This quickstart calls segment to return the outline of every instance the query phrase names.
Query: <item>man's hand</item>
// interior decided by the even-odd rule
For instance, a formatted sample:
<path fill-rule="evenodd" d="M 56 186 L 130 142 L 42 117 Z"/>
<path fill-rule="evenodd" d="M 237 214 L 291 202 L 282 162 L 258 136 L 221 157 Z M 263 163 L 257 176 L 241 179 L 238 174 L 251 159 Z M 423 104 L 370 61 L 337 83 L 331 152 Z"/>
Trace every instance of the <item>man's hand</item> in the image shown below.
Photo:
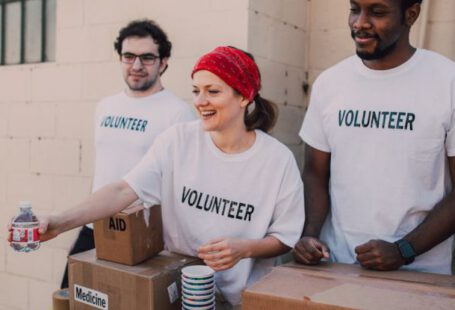
<path fill-rule="evenodd" d="M 293 252 L 294 259 L 299 263 L 310 265 L 314 265 L 319 263 L 322 258 L 328 259 L 330 250 L 326 244 L 322 241 L 316 238 L 312 237 L 302 237 L 299 241 L 295 246 Z"/>
<path fill-rule="evenodd" d="M 198 257 L 204 260 L 205 264 L 210 267 L 216 271 L 220 271 L 225 270 L 231 268 L 236 264 L 242 259 L 248 257 L 249 246 L 247 240 L 232 238 L 219 238 L 211 241 L 209 243 L 198 248 Z"/>
<path fill-rule="evenodd" d="M 364 267 L 370 269 L 383 271 L 394 270 L 398 269 L 405 264 L 405 260 L 403 259 L 397 246 L 393 243 L 387 242 L 383 240 L 371 240 L 367 242 L 354 248 L 357 255 L 357 259 L 360 264 Z"/>

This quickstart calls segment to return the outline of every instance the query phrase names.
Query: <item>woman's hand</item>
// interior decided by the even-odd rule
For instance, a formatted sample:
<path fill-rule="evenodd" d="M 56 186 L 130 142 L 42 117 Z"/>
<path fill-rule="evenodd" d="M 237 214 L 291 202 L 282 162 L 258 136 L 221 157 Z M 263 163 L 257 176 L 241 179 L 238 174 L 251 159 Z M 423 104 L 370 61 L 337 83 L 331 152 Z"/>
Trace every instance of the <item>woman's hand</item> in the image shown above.
<path fill-rule="evenodd" d="M 43 242 L 54 238 L 58 236 L 60 232 L 57 229 L 58 225 L 56 223 L 56 217 L 54 216 L 39 216 L 38 218 L 39 222 L 39 226 L 40 242 Z"/>
<path fill-rule="evenodd" d="M 250 257 L 250 249 L 249 240 L 243 239 L 220 237 L 209 242 L 209 243 L 198 248 L 198 257 L 204 260 L 204 263 L 216 271 L 222 271 L 231 268 L 244 258 Z"/>
<path fill-rule="evenodd" d="M 39 234 L 40 234 L 39 238 L 40 242 L 43 242 L 54 238 L 58 236 L 59 234 L 58 230 L 56 228 L 56 218 L 52 216 L 38 216 L 39 226 Z M 8 232 L 9 230 L 8 238 L 8 242 L 10 242 L 11 244 L 12 238 L 12 219 L 8 224 Z"/>

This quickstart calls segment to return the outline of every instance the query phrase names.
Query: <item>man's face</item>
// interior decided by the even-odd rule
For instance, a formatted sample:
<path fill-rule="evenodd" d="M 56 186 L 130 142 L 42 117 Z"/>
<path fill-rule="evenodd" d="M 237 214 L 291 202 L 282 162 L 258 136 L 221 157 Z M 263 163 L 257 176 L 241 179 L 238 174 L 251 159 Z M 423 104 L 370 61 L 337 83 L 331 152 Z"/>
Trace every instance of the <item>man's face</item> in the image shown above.
<path fill-rule="evenodd" d="M 125 81 L 128 86 L 130 91 L 135 94 L 138 94 L 151 91 L 161 83 L 158 83 L 160 74 L 164 69 L 167 63 L 167 59 L 163 59 L 157 58 L 153 64 L 143 64 L 142 60 L 137 56 L 132 63 L 121 62 L 122 68 L 122 73 Z M 145 38 L 135 37 L 127 37 L 122 43 L 122 55 L 134 55 L 153 55 L 159 57 L 158 46 L 151 37 L 143 37 Z"/>
<path fill-rule="evenodd" d="M 351 35 L 355 42 L 357 55 L 364 60 L 377 60 L 396 52 L 399 47 L 400 40 L 404 38 L 406 27 L 403 22 L 401 10 L 401 0 L 350 0 L 351 7 L 349 18 L 349 24 L 351 31 Z"/>

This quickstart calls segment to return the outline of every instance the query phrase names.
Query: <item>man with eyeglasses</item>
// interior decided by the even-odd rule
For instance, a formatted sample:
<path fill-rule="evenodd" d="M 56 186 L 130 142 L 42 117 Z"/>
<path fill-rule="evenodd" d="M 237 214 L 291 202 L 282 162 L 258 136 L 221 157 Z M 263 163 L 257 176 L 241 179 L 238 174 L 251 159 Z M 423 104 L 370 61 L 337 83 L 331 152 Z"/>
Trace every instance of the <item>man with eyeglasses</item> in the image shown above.
<path fill-rule="evenodd" d="M 197 119 L 189 105 L 163 87 L 161 77 L 167 68 L 172 46 L 163 30 L 154 22 L 150 20 L 137 20 L 131 22 L 125 27 L 121 29 L 114 45 L 115 49 L 119 55 L 123 78 L 127 86 L 125 90 L 112 96 L 105 98 L 98 103 L 95 116 L 95 147 L 96 151 L 95 168 L 92 189 L 94 191 L 107 184 L 120 179 L 132 168 L 137 164 L 152 144 L 156 136 L 164 130 L 177 123 Z M 94 248 L 93 227 L 83 226 L 69 255 L 89 250 Z M 60 287 L 68 288 L 67 267 Z"/>

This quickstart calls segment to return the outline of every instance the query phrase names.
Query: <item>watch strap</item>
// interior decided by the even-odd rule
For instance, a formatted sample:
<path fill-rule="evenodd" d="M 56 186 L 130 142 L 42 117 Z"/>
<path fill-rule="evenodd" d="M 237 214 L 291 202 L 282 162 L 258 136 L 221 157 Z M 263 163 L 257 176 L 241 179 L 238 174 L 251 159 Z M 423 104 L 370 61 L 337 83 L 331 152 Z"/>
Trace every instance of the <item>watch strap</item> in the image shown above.
<path fill-rule="evenodd" d="M 401 256 L 405 261 L 405 265 L 411 264 L 414 260 L 417 255 L 412 245 L 405 239 L 401 239 L 395 242 L 395 244 L 396 244 Z"/>

